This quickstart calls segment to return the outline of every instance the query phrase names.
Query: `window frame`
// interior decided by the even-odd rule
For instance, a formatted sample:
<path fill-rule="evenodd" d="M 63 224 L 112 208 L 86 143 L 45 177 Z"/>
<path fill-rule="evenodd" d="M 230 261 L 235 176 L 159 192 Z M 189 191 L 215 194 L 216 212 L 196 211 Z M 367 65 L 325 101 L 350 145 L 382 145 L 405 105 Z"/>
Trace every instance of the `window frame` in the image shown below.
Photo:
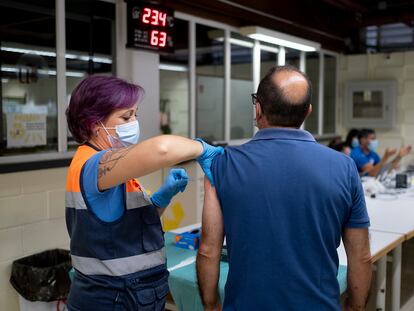
<path fill-rule="evenodd" d="M 56 40 L 57 104 L 58 152 L 36 153 L 26 155 L 8 156 L 0 157 L 0 173 L 5 171 L 1 168 L 11 164 L 25 164 L 26 170 L 30 170 L 30 163 L 34 163 L 33 169 L 37 169 L 35 163 L 45 163 L 37 167 L 47 168 L 50 161 L 50 168 L 57 163 L 65 163 L 74 156 L 75 151 L 68 151 L 67 128 L 65 113 L 66 105 L 66 61 L 65 56 L 66 50 L 65 1 L 55 0 Z M 231 41 L 231 32 L 240 34 L 239 29 L 230 25 L 177 11 L 174 17 L 185 20 L 189 23 L 189 138 L 195 138 L 196 130 L 196 24 L 208 26 L 224 30 L 224 121 L 224 141 L 218 141 L 214 142 L 232 145 L 239 145 L 251 139 L 231 139 L 230 133 L 231 119 L 231 44 L 237 44 Z M 336 58 L 336 81 L 338 81 L 339 70 L 339 54 L 325 49 L 318 50 L 320 60 L 319 67 L 319 86 L 318 90 L 319 96 L 318 105 L 319 109 L 318 118 L 318 132 L 314 135 L 316 139 L 326 139 L 337 135 L 338 126 L 336 121 L 334 133 L 324 133 L 323 117 L 324 99 L 324 55 L 329 55 Z M 261 45 L 259 41 L 254 40 L 252 51 L 253 57 L 252 62 L 253 72 L 252 76 L 254 91 L 257 89 L 260 79 L 260 51 L 268 49 L 267 45 Z M 335 83 L 335 118 L 339 121 L 337 102 L 338 104 L 338 84 Z M 306 72 L 306 53 L 301 51 L 300 64 L 300 69 Z M 278 52 L 278 63 L 284 63 L 285 53 L 280 53 L 284 47 L 273 46 Z M 258 130 L 254 127 L 253 134 Z M 256 70 L 258 63 L 259 71 Z M 306 129 L 306 123 L 303 128 Z"/>
<path fill-rule="evenodd" d="M 55 33 L 56 41 L 55 45 L 56 59 L 56 96 L 57 118 L 57 151 L 41 152 L 22 155 L 4 156 L 0 157 L 0 173 L 10 173 L 22 171 L 35 170 L 68 166 L 76 151 L 68 150 L 69 143 L 67 134 L 68 130 L 65 112 L 67 107 L 67 83 L 66 79 L 67 65 L 65 56 L 67 52 L 66 45 L 66 19 L 67 15 L 66 8 L 66 0 L 55 0 L 55 7 L 54 11 L 55 23 Z M 114 4 L 116 3 L 112 1 L 106 1 Z"/>

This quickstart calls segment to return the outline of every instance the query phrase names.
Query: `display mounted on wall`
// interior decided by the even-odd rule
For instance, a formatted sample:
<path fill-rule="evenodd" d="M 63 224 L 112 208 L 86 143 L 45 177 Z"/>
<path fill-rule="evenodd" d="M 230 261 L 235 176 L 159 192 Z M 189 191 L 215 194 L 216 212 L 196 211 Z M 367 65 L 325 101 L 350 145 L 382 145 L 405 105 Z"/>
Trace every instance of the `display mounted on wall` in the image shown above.
<path fill-rule="evenodd" d="M 391 80 L 371 80 L 367 81 L 348 81 L 345 85 L 345 101 L 343 117 L 344 126 L 350 128 L 384 128 L 389 129 L 395 127 L 395 121 L 397 102 L 397 81 Z"/>
<path fill-rule="evenodd" d="M 175 34 L 174 29 L 174 10 L 158 5 L 140 1 L 127 0 L 127 42 L 126 47 L 129 48 L 143 49 L 161 52 L 170 53 L 174 52 L 174 38 Z"/>

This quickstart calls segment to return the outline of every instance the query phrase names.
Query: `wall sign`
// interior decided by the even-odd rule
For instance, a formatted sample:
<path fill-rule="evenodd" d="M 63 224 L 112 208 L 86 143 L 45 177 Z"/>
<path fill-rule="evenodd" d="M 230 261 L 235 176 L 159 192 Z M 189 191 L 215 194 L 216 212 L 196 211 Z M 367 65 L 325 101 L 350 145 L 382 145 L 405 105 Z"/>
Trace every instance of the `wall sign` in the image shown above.
<path fill-rule="evenodd" d="M 46 131 L 47 127 L 46 118 L 46 114 L 25 114 L 7 113 L 7 148 L 28 147 L 46 145 L 46 137 L 47 133 Z"/>
<path fill-rule="evenodd" d="M 170 53 L 174 51 L 174 11 L 168 8 L 135 0 L 127 0 L 127 42 L 126 47 L 131 48 L 144 49 Z"/>

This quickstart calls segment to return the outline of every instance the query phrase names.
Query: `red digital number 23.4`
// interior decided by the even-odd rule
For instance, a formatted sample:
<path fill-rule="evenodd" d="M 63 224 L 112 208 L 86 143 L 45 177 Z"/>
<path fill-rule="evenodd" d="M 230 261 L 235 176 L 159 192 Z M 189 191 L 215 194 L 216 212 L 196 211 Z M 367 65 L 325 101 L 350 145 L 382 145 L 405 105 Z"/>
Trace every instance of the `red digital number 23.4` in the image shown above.
<path fill-rule="evenodd" d="M 166 26 L 166 16 L 167 14 L 157 10 L 148 8 L 144 8 L 143 11 L 144 11 L 142 17 L 142 22 L 146 24 L 150 24 L 156 26 Z"/>

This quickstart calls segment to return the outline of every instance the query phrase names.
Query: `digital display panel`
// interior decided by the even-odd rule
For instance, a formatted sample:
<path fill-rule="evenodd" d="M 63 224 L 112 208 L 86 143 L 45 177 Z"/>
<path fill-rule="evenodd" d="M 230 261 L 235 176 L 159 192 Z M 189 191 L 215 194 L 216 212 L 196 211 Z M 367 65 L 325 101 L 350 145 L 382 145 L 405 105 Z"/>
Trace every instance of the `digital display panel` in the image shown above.
<path fill-rule="evenodd" d="M 129 0 L 127 3 L 127 42 L 126 46 L 129 48 L 145 49 L 150 50 L 170 53 L 174 51 L 174 11 L 168 8 L 152 4 L 149 4 L 142 1 L 135 1 Z"/>

